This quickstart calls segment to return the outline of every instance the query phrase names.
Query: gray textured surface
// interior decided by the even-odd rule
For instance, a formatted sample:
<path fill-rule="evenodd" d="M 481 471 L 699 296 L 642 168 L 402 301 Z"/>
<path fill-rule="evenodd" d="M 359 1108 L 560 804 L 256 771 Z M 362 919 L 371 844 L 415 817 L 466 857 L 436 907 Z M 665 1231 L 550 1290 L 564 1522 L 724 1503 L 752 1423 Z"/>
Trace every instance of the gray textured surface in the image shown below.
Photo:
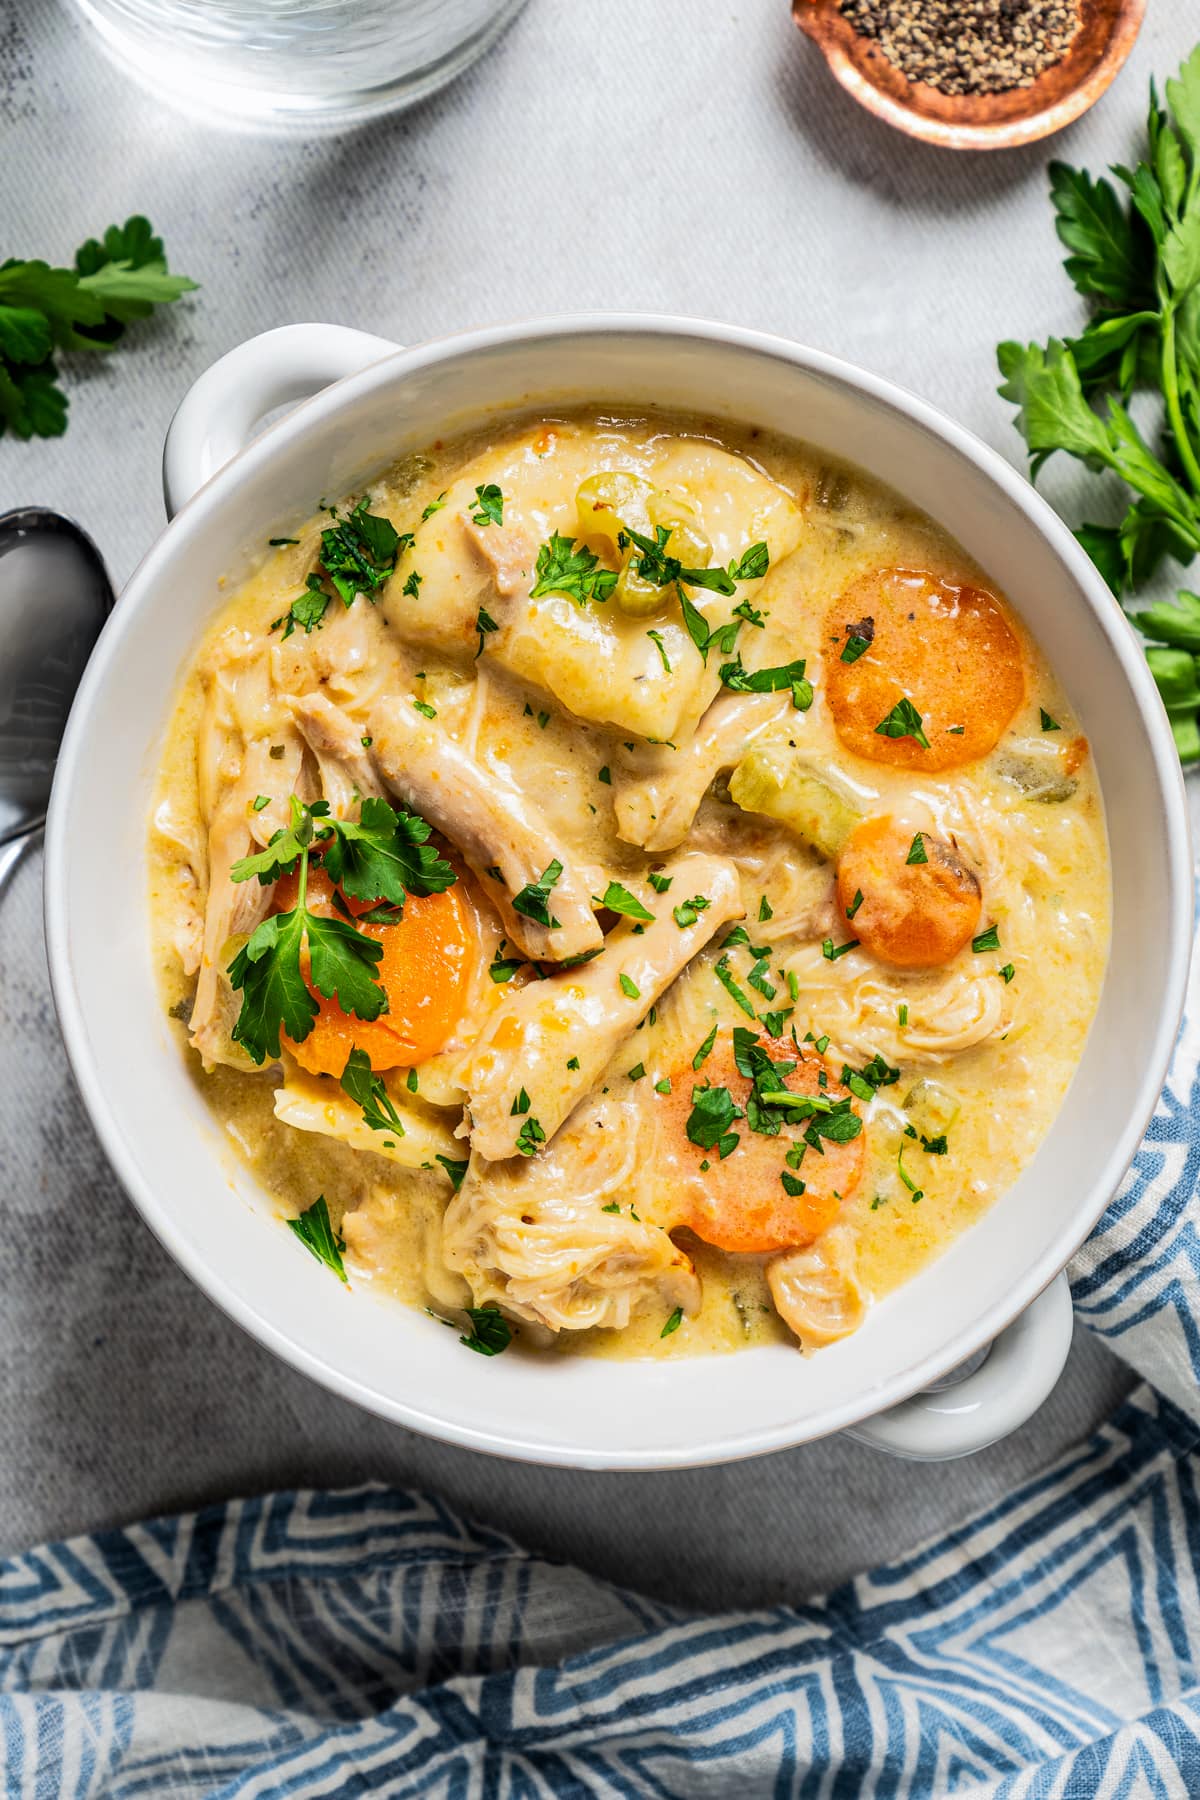
<path fill-rule="evenodd" d="M 1046 149 L 960 159 L 907 143 L 855 110 L 788 22 L 786 0 L 697 7 L 692 0 L 535 0 L 499 48 L 453 89 L 408 116 L 343 140 L 290 143 L 214 134 L 175 118 L 108 67 L 71 13 L 45 0 L 0 4 L 0 252 L 62 257 L 110 219 L 143 209 L 165 234 L 173 262 L 205 284 L 192 304 L 140 331 L 136 353 L 69 374 L 73 424 L 64 442 L 21 446 L 0 439 L 0 500 L 57 504 L 93 530 L 121 579 L 160 528 L 159 461 L 162 434 L 181 392 L 212 358 L 251 332 L 297 318 L 333 318 L 409 341 L 490 319 L 594 306 L 672 309 L 776 329 L 861 361 L 928 395 L 1015 459 L 1008 408 L 994 397 L 992 344 L 1003 335 L 1041 336 L 1076 316 L 1057 258 L 1044 192 Z M 466 1509 L 599 1571 L 694 1604 L 800 1597 L 1001 1493 L 1097 1422 L 1128 1385 L 1123 1367 L 1081 1333 L 1057 1393 L 1016 1437 L 965 1464 L 905 1468 L 840 1439 L 749 1465 L 666 1476 L 599 1476 L 502 1465 L 423 1441 L 369 1418 L 294 1375 L 241 1335 L 176 1270 L 125 1202 L 99 1155 L 70 1082 L 48 1004 L 39 916 L 40 858 L 20 871 L 0 918 L 0 1187 L 6 1253 L 0 1261 L 0 1549 L 237 1491 L 366 1477 L 430 1484 Z M 1129 67 L 1104 104 L 1056 143 L 1054 152 L 1095 165 L 1132 152 L 1151 72 L 1170 73 L 1196 35 L 1190 7 L 1156 0 Z"/>

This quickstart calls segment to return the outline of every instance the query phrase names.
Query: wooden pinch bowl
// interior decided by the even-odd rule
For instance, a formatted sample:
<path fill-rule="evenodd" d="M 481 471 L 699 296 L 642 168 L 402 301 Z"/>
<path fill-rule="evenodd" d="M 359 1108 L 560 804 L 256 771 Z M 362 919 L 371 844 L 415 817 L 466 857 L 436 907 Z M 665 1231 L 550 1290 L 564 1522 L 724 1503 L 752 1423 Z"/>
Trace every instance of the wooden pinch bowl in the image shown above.
<path fill-rule="evenodd" d="M 1146 0 L 1080 0 L 1082 23 L 1066 55 L 1027 86 L 998 93 L 947 95 L 928 84 L 909 81 L 870 38 L 861 35 L 839 11 L 838 0 L 793 0 L 794 21 L 819 47 L 836 79 L 858 103 L 887 123 L 912 136 L 948 149 L 999 149 L 1030 143 L 1055 133 L 1083 114 L 1109 86 L 1128 56 L 1145 14 Z"/>

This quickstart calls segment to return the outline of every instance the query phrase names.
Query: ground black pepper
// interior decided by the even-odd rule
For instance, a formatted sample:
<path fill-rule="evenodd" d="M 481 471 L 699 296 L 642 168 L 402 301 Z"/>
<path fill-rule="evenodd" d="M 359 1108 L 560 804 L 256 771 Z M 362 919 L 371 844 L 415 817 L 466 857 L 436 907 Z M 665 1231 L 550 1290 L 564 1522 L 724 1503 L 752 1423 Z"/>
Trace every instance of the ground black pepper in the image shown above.
<path fill-rule="evenodd" d="M 859 33 L 876 41 L 883 54 L 911 81 L 926 83 L 949 95 L 1006 91 L 1028 85 L 1064 56 L 1081 24 L 1079 0 L 839 0 L 839 10 Z"/>

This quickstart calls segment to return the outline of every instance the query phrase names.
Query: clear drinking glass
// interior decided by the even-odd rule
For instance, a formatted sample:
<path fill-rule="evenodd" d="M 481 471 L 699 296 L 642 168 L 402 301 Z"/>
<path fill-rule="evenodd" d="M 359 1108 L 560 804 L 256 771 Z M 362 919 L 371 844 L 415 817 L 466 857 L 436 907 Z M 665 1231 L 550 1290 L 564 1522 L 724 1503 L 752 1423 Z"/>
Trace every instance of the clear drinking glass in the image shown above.
<path fill-rule="evenodd" d="M 526 0 L 74 0 L 119 63 L 159 94 L 195 114 L 254 127 L 339 128 L 416 102 L 452 79 L 493 42 Z"/>

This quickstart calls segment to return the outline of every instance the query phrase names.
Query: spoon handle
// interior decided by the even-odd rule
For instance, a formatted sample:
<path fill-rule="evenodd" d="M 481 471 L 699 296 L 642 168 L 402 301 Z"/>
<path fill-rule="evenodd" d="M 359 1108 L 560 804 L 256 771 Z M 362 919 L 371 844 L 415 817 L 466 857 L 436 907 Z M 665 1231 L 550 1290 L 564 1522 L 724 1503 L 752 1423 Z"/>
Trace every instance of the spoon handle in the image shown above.
<path fill-rule="evenodd" d="M 24 854 L 31 845 L 41 834 L 41 827 L 14 838 L 0 846 L 0 898 L 2 898 L 9 882 Z"/>

